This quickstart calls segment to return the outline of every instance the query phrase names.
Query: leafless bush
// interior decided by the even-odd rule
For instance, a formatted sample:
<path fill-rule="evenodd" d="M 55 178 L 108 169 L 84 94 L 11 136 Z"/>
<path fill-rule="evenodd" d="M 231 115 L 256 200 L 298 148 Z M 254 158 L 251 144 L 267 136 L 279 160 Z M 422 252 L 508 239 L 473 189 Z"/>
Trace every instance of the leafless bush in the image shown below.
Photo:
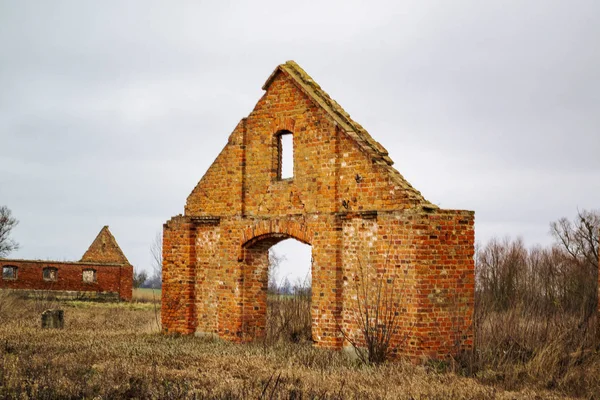
<path fill-rule="evenodd" d="M 386 280 L 381 276 L 371 276 L 368 267 L 358 260 L 358 271 L 353 280 L 356 299 L 356 307 L 352 312 L 354 321 L 358 328 L 358 334 L 341 329 L 341 334 L 353 347 L 360 360 L 366 364 L 379 364 L 385 362 L 390 357 L 392 340 L 399 331 L 399 323 L 398 290 L 396 286 L 396 281 L 392 278 Z"/>
<path fill-rule="evenodd" d="M 280 342 L 288 342 L 295 343 L 312 341 L 311 298 L 312 300 L 311 280 L 309 275 L 303 280 L 299 280 L 290 288 L 283 288 L 276 284 L 268 290 L 267 299 L 267 313 L 266 332 L 264 340 L 267 343 L 272 344 Z"/>

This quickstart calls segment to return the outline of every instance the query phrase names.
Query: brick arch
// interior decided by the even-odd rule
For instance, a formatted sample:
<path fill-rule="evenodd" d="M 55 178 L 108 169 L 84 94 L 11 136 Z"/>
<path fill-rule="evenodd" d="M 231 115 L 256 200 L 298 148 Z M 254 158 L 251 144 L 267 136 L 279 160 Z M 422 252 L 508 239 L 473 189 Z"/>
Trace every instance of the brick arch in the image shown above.
<path fill-rule="evenodd" d="M 278 237 L 283 238 L 293 238 L 305 244 L 311 245 L 313 240 L 314 235 L 311 229 L 305 224 L 299 221 L 282 219 L 270 219 L 256 222 L 243 230 L 240 241 L 238 260 L 244 259 L 244 250 L 252 246 L 258 242 L 265 239 Z"/>
<path fill-rule="evenodd" d="M 296 125 L 296 120 L 290 117 L 280 117 L 273 118 L 271 125 L 271 131 L 274 135 L 278 132 L 285 131 L 294 132 Z"/>
<path fill-rule="evenodd" d="M 299 240 L 297 236 L 290 234 L 294 229 L 290 229 L 290 233 L 280 232 L 273 232 L 254 236 L 242 245 L 243 254 L 240 285 L 237 300 L 241 308 L 241 326 L 240 333 L 242 341 L 251 341 L 265 336 L 266 331 L 268 300 L 269 262 L 269 251 L 271 247 L 286 239 L 294 238 Z M 305 244 L 311 244 L 302 239 Z M 289 228 L 294 228 L 293 223 Z"/>

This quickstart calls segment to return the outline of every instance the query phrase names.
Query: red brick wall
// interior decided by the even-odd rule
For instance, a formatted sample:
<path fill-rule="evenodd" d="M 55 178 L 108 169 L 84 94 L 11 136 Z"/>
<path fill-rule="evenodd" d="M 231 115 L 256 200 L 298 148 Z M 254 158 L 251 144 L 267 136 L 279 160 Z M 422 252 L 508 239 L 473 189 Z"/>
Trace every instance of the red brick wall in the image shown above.
<path fill-rule="evenodd" d="M 163 241 L 163 260 L 168 260 L 169 268 L 163 268 L 163 280 L 161 314 L 164 328 L 168 332 L 193 333 L 197 324 L 194 299 L 195 295 L 195 237 L 196 233 L 194 224 L 188 219 L 180 216 L 174 218 L 164 226 Z"/>
<path fill-rule="evenodd" d="M 175 217 L 164 225 L 162 327 L 168 332 L 210 334 L 237 341 L 248 340 L 263 334 L 265 317 L 268 249 L 283 238 L 295 238 L 312 246 L 312 336 L 318 346 L 338 349 L 346 344 L 341 333 L 359 335 L 355 314 L 358 302 L 365 300 L 355 290 L 356 283 L 363 279 L 371 291 L 381 282 L 394 293 L 393 308 L 398 311 L 400 328 L 394 338 L 395 354 L 417 357 L 444 357 L 472 347 L 473 332 L 472 321 L 474 285 L 473 241 L 473 213 L 468 211 L 440 210 L 426 200 L 395 170 L 378 145 L 355 122 L 337 118 L 344 112 L 328 100 L 314 82 L 307 86 L 308 78 L 284 68 L 270 78 L 265 93 L 249 116 L 241 121 L 230 136 L 227 144 L 186 200 L 185 215 Z M 279 159 L 277 136 L 283 129 L 294 134 L 294 177 L 281 181 L 277 176 Z"/>
<path fill-rule="evenodd" d="M 19 260 L 1 259 L 0 267 L 9 266 L 14 266 L 18 269 L 16 280 L 0 279 L 0 289 L 72 291 L 87 292 L 112 293 L 118 294 L 121 300 L 132 300 L 132 289 L 133 267 L 128 265 L 70 262 Z M 43 270 L 46 266 L 56 268 L 58 273 L 56 281 L 44 281 L 43 276 Z M 96 269 L 96 283 L 83 283 L 83 272 L 87 269 Z"/>

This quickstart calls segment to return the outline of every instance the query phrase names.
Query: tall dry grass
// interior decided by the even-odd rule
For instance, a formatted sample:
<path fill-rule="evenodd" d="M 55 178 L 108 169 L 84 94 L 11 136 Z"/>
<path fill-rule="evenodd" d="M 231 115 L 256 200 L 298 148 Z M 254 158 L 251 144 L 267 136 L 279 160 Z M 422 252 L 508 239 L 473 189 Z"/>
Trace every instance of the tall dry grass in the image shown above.
<path fill-rule="evenodd" d="M 511 390 L 527 387 L 534 387 L 557 391 L 566 395 L 600 398 L 600 346 L 597 307 L 597 295 L 598 267 L 584 257 L 578 258 L 572 256 L 559 247 L 542 248 L 538 247 L 526 248 L 520 239 L 512 240 L 507 238 L 501 241 L 494 239 L 478 250 L 476 255 L 475 332 L 475 351 L 464 358 L 461 363 L 465 373 L 476 377 L 482 382 Z"/>
<path fill-rule="evenodd" d="M 504 311 L 491 311 L 480 308 L 476 311 L 476 331 L 475 351 L 461 359 L 462 373 L 477 378 L 480 382 L 496 386 L 508 390 L 518 390 L 524 387 L 554 390 L 565 395 L 598 398 L 600 394 L 600 353 L 595 333 L 596 329 L 596 317 L 583 321 L 576 316 L 558 312 L 552 316 L 541 315 L 534 312 L 524 304 Z"/>
<path fill-rule="evenodd" d="M 225 399 L 250 398 L 289 399 L 375 399 L 420 398 L 443 399 L 544 398 L 560 398 L 563 392 L 524 388 L 515 392 L 452 373 L 440 373 L 430 366 L 416 366 L 402 362 L 367 368 L 339 352 L 313 348 L 310 342 L 293 343 L 281 340 L 267 347 L 258 342 L 242 345 L 186 336 L 164 336 L 158 333 L 152 304 L 69 302 L 59 304 L 65 311 L 65 328 L 61 330 L 40 330 L 40 309 L 34 301 L 2 298 L 0 304 L 11 304 L 2 308 L 0 328 L 0 398 L 15 399 L 119 399 L 124 398 L 157 399 L 204 398 Z"/>
<path fill-rule="evenodd" d="M 161 299 L 161 295 L 162 289 L 144 288 L 134 288 L 132 294 L 132 301 L 142 303 L 160 303 Z"/>
<path fill-rule="evenodd" d="M 268 296 L 267 303 L 267 317 L 265 341 L 268 344 L 274 344 L 280 342 L 299 343 L 312 342 L 310 309 L 311 305 L 311 296 L 309 291 L 305 291 L 292 295 L 285 295 L 273 294 Z"/>

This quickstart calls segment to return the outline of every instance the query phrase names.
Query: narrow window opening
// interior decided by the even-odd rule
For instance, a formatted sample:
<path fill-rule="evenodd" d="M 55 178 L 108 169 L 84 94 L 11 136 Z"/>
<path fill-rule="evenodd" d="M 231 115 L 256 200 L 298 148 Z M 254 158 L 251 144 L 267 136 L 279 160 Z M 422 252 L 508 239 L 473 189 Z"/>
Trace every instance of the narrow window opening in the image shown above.
<path fill-rule="evenodd" d="M 83 282 L 86 283 L 95 283 L 97 279 L 96 272 L 96 271 L 92 269 L 88 269 L 83 271 Z"/>
<path fill-rule="evenodd" d="M 2 279 L 7 280 L 16 280 L 17 278 L 17 267 L 13 266 L 4 266 L 2 269 Z"/>
<path fill-rule="evenodd" d="M 43 269 L 43 280 L 46 281 L 57 281 L 57 278 L 58 272 L 57 268 L 51 267 L 47 267 Z"/>
<path fill-rule="evenodd" d="M 278 179 L 289 179 L 293 178 L 294 174 L 294 164 L 293 133 L 285 131 L 278 135 L 278 148 L 279 152 Z"/>

